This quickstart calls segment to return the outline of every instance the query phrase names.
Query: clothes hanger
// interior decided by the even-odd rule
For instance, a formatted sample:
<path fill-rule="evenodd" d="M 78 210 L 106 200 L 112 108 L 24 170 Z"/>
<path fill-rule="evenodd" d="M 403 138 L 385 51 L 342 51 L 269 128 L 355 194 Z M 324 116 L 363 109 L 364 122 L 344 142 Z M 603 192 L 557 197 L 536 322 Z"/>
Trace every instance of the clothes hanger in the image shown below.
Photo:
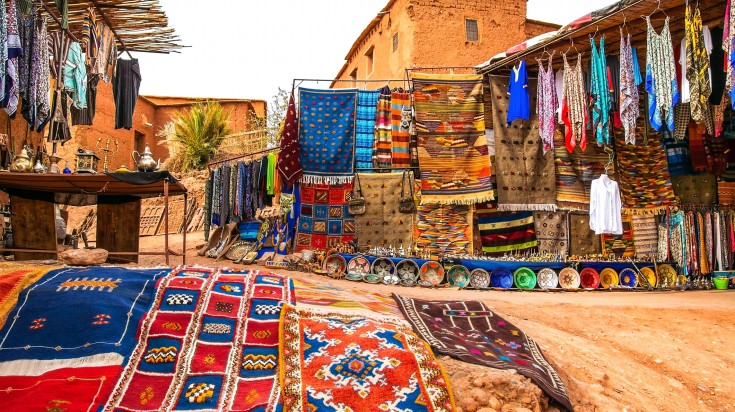
<path fill-rule="evenodd" d="M 612 166 L 614 158 L 614 153 L 613 149 L 609 146 L 605 146 L 604 150 L 608 155 L 608 161 L 604 168 L 605 170 L 605 175 L 607 175 L 609 170 L 610 166 Z"/>
<path fill-rule="evenodd" d="M 664 14 L 665 18 L 663 19 L 668 19 L 669 17 L 666 13 L 660 6 L 661 1 L 657 0 L 657 6 L 652 13 L 647 16 L 643 15 L 641 17 L 645 19 L 653 20 L 651 17 L 659 11 Z M 659 20 L 662 18 L 658 18 Z"/>

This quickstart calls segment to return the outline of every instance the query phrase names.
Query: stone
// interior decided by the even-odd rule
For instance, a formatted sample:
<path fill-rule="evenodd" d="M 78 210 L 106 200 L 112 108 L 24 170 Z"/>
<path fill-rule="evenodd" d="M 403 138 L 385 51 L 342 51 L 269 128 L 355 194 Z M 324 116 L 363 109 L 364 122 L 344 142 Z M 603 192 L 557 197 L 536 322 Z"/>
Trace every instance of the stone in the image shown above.
<path fill-rule="evenodd" d="M 479 409 L 475 412 L 497 412 L 496 409 L 491 408 L 487 407 L 483 407 Z"/>
<path fill-rule="evenodd" d="M 108 251 L 100 248 L 93 249 L 69 249 L 60 253 L 59 255 L 59 259 L 65 261 L 67 264 L 77 266 L 87 266 L 103 264 L 107 259 L 108 255 Z"/>

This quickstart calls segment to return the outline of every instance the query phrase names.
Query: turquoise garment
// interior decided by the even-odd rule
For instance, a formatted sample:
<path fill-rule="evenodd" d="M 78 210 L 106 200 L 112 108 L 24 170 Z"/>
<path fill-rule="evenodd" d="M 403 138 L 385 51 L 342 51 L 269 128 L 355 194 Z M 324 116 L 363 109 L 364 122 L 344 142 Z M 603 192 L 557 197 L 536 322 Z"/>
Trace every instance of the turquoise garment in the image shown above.
<path fill-rule="evenodd" d="M 638 87 L 643 81 L 643 80 L 640 67 L 636 49 L 635 46 L 632 50 L 633 68 L 635 80 L 635 83 Z"/>
<path fill-rule="evenodd" d="M 67 59 L 64 66 L 63 73 L 63 81 L 65 88 L 72 91 L 72 97 L 74 106 L 79 109 L 87 108 L 87 76 L 84 57 L 79 42 L 72 42 L 69 48 Z"/>
<path fill-rule="evenodd" d="M 590 63 L 590 95 L 593 100 L 592 111 L 592 124 L 594 128 L 596 140 L 599 145 L 608 145 L 611 143 L 610 128 L 610 118 L 611 106 L 610 93 L 608 85 L 608 79 L 605 52 L 604 51 L 604 36 L 600 41 L 599 49 L 596 47 L 594 37 L 590 41 L 592 56 Z"/>

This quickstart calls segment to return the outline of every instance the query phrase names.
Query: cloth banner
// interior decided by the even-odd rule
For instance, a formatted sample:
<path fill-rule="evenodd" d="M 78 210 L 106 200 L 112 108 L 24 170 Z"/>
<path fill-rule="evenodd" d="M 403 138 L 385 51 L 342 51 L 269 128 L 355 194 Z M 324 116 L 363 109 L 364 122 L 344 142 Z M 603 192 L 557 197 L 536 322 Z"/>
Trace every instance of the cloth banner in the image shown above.
<path fill-rule="evenodd" d="M 281 314 L 280 377 L 283 394 L 283 412 L 339 410 L 350 411 L 379 411 L 384 410 L 442 412 L 456 409 L 449 381 L 442 367 L 427 344 L 414 334 L 409 326 L 399 318 L 364 314 L 317 307 L 285 305 Z"/>
<path fill-rule="evenodd" d="M 538 127 L 538 115 L 534 109 L 530 120 L 515 120 L 509 128 L 506 122 L 509 100 L 507 92 L 509 77 L 489 76 L 492 90 L 494 136 L 495 140 L 495 158 L 497 174 L 498 200 L 498 210 L 503 211 L 518 211 L 537 210 L 552 211 L 556 210 L 556 182 L 554 170 L 554 152 L 550 151 L 544 154 Z M 536 80 L 531 80 L 528 84 L 532 107 L 536 107 Z"/>
<path fill-rule="evenodd" d="M 717 179 L 714 175 L 707 173 L 696 175 L 687 175 L 671 177 L 674 193 L 678 196 L 680 204 L 709 205 L 716 204 L 717 183 Z"/>
<path fill-rule="evenodd" d="M 300 190 L 300 213 L 298 221 L 295 250 L 297 251 L 318 249 L 322 250 L 345 243 L 353 241 L 355 236 L 355 220 L 348 210 L 348 197 L 352 189 L 352 184 L 326 185 L 302 184 Z"/>
<path fill-rule="evenodd" d="M 656 257 L 658 250 L 658 226 L 656 216 L 650 215 L 632 215 L 632 230 L 634 247 L 637 257 Z"/>
<path fill-rule="evenodd" d="M 600 236 L 596 235 L 590 228 L 589 221 L 589 213 L 571 212 L 569 216 L 570 228 L 570 255 L 580 257 L 588 255 L 600 254 L 602 249 Z"/>
<path fill-rule="evenodd" d="M 300 155 L 301 151 L 299 143 L 299 118 L 296 109 L 293 92 L 290 97 L 283 128 L 281 135 L 280 150 L 277 167 L 284 180 L 285 186 L 290 187 L 301 178 L 303 171 Z"/>
<path fill-rule="evenodd" d="M 281 305 L 294 302 L 293 285 L 289 278 L 256 271 L 245 273 L 217 271 L 200 267 L 180 267 L 162 281 L 156 293 L 153 307 L 140 326 L 139 342 L 106 404 L 106 410 L 148 411 L 171 410 L 276 410 L 281 396 L 277 379 L 278 363 L 278 328 Z"/>
<path fill-rule="evenodd" d="M 379 94 L 379 90 L 359 90 L 358 95 L 356 122 L 355 161 L 356 169 L 373 169 L 373 151 L 375 132 L 376 109 Z"/>
<path fill-rule="evenodd" d="M 401 194 L 401 184 L 404 173 L 386 173 L 364 174 L 360 173 L 359 178 L 363 196 L 366 201 L 366 211 L 363 215 L 355 216 L 356 236 L 359 248 L 362 250 L 368 246 L 392 246 L 397 250 L 401 245 L 405 250 L 412 245 L 415 214 L 400 213 L 398 207 Z M 410 190 L 409 185 L 413 184 L 413 179 L 406 179 L 405 195 L 409 196 Z"/>
<path fill-rule="evenodd" d="M 391 160 L 393 169 L 399 169 L 411 167 L 409 147 L 409 128 L 411 121 L 412 113 L 410 93 L 395 91 L 391 93 L 391 108 L 392 148 L 392 158 Z"/>
<path fill-rule="evenodd" d="M 354 172 L 355 125 L 357 102 L 357 89 L 318 90 L 301 88 L 299 92 L 299 132 L 300 158 L 303 169 L 302 183 L 321 184 L 332 184 L 351 183 Z"/>
<path fill-rule="evenodd" d="M 636 254 L 635 244 L 633 239 L 632 220 L 632 215 L 624 215 L 622 218 L 622 223 L 623 231 L 622 235 L 601 234 L 602 253 L 606 255 L 612 254 L 618 257 L 626 258 L 635 256 Z"/>
<path fill-rule="evenodd" d="M 453 357 L 462 361 L 504 370 L 512 369 L 534 381 L 543 391 L 570 411 L 572 407 L 563 382 L 554 368 L 546 359 L 537 344 L 520 329 L 491 310 L 482 301 L 430 301 L 415 299 L 393 294 L 395 299 L 404 315 L 418 335 L 428 343 L 436 353 Z"/>
<path fill-rule="evenodd" d="M 484 113 L 481 75 L 443 75 L 412 73 L 413 95 L 418 137 L 418 148 L 421 182 L 421 203 L 463 204 L 467 205 L 494 199 L 492 183 L 490 178 L 492 173 L 484 124 Z"/>
<path fill-rule="evenodd" d="M 482 246 L 482 250 L 486 254 L 497 256 L 506 254 L 521 253 L 527 251 L 535 251 L 539 244 L 535 233 L 533 212 L 499 212 L 495 203 L 488 202 L 476 205 L 476 213 Z"/>
<path fill-rule="evenodd" d="M 435 254 L 464 254 L 473 252 L 473 215 L 471 206 L 465 205 L 422 204 L 418 206 L 416 233 L 416 248 Z"/>
<path fill-rule="evenodd" d="M 546 212 L 538 211 L 534 213 L 534 224 L 539 245 L 538 248 L 539 253 L 555 255 L 566 257 L 569 251 L 569 244 L 567 214 L 566 212 Z"/>

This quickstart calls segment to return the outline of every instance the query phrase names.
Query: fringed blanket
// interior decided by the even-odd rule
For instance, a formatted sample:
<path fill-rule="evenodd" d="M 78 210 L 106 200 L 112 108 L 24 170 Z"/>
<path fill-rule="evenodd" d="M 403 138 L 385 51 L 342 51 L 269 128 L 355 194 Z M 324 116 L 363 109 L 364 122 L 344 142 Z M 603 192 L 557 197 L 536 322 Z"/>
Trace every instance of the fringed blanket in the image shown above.
<path fill-rule="evenodd" d="M 495 203 L 486 202 L 477 205 L 476 213 L 483 253 L 494 256 L 508 254 L 521 253 L 527 251 L 535 251 L 538 246 L 538 242 L 535 233 L 533 212 L 499 212 Z"/>
<path fill-rule="evenodd" d="M 448 378 L 427 344 L 412 332 L 410 327 L 397 318 L 342 312 L 324 308 L 284 305 L 281 317 L 280 343 L 281 381 L 284 412 L 335 410 L 354 411 L 451 411 L 456 408 Z"/>
<path fill-rule="evenodd" d="M 589 217 L 589 213 L 571 212 L 569 216 L 570 226 L 570 256 L 581 256 L 599 254 L 602 250 L 600 236 L 595 235 L 594 231 L 590 230 Z"/>
<path fill-rule="evenodd" d="M 403 92 L 391 92 L 391 116 L 392 138 L 392 168 L 397 169 L 406 168 L 411 166 L 409 146 L 409 129 L 412 109 L 411 107 L 410 94 Z"/>
<path fill-rule="evenodd" d="M 539 244 L 538 249 L 539 253 L 551 254 L 566 257 L 569 252 L 567 212 L 545 212 L 537 211 L 534 215 L 534 222 L 536 231 L 536 235 Z"/>
<path fill-rule="evenodd" d="M 265 273 L 233 273 L 219 272 L 212 269 L 191 267 L 178 269 L 162 281 L 156 293 L 153 307 L 140 326 L 139 342 L 132 356 L 107 403 L 106 410 L 259 410 L 274 410 L 279 402 L 280 392 L 277 379 L 278 357 L 278 328 L 281 305 L 294 302 L 293 285 L 289 278 Z"/>
<path fill-rule="evenodd" d="M 277 167 L 283 178 L 286 187 L 290 187 L 301 178 L 303 171 L 300 154 L 301 151 L 298 137 L 299 133 L 298 116 L 294 99 L 293 92 L 290 97 L 288 106 L 281 135 L 280 152 L 278 159 Z"/>
<path fill-rule="evenodd" d="M 633 257 L 636 253 L 635 244 L 633 239 L 632 222 L 632 215 L 623 215 L 622 220 L 623 231 L 622 235 L 615 235 L 605 234 L 601 235 L 602 251 L 604 255 L 613 255 L 624 258 Z"/>
<path fill-rule="evenodd" d="M 480 301 L 427 301 L 400 296 L 393 294 L 401 310 L 419 336 L 429 343 L 436 353 L 450 356 L 466 362 L 482 365 L 498 369 L 513 369 L 532 380 L 548 395 L 570 411 L 572 407 L 563 382 L 551 364 L 547 361 L 538 345 L 520 329 L 489 309 Z"/>
<path fill-rule="evenodd" d="M 55 269 L 54 265 L 45 267 L 25 265 L 13 263 L 2 263 L 0 266 L 0 328 L 2 328 L 6 322 L 8 313 L 16 306 L 19 294 L 27 287 L 34 283 L 50 270 Z"/>
<path fill-rule="evenodd" d="M 717 185 L 718 189 L 718 204 L 724 204 L 731 205 L 735 204 L 735 182 L 718 181 Z"/>
<path fill-rule="evenodd" d="M 636 257 L 656 257 L 658 249 L 658 226 L 656 216 L 646 215 L 632 215 L 632 232 Z"/>
<path fill-rule="evenodd" d="M 538 116 L 534 110 L 529 121 L 523 120 L 514 121 L 510 128 L 505 122 L 509 101 L 507 93 L 509 77 L 490 76 L 492 90 L 494 135 L 495 141 L 495 168 L 497 176 L 498 196 L 498 210 L 505 211 L 540 210 L 549 211 L 556 211 L 556 189 L 554 167 L 554 153 L 550 151 L 544 155 L 538 128 Z M 531 106 L 535 107 L 536 81 L 529 81 L 529 92 L 531 96 Z"/>
<path fill-rule="evenodd" d="M 391 95 L 388 89 L 384 88 L 379 93 L 376 109 L 375 134 L 374 141 L 373 160 L 375 168 L 381 168 L 390 169 L 392 164 L 391 160 L 392 154 L 392 141 L 391 108 Z"/>
<path fill-rule="evenodd" d="M 493 199 L 490 162 L 487 142 L 484 132 L 484 111 L 483 107 L 481 75 L 436 75 L 412 73 L 414 106 L 416 113 L 416 123 L 419 140 L 418 150 L 421 175 L 422 203 L 462 204 L 468 205 Z"/>
<path fill-rule="evenodd" d="M 379 94 L 379 90 L 360 90 L 358 93 L 358 98 L 356 120 L 355 162 L 357 169 L 372 169 L 373 165 L 373 151 L 375 132 L 376 109 Z"/>
<path fill-rule="evenodd" d="M 579 210 L 588 211 L 590 203 L 590 190 L 592 180 L 599 178 L 601 174 L 605 173 L 605 166 L 608 165 L 607 175 L 615 181 L 615 171 L 614 162 L 609 163 L 609 156 L 604 152 L 603 148 L 596 145 L 588 145 L 584 152 L 577 146 L 573 152 L 569 153 L 565 146 L 564 135 L 558 130 L 555 134 L 555 147 L 554 151 L 556 176 L 556 198 L 558 207 L 567 210 Z"/>
<path fill-rule="evenodd" d="M 398 207 L 401 194 L 401 185 L 403 173 L 387 173 L 365 174 L 360 173 L 359 177 L 363 195 L 366 201 L 366 213 L 355 217 L 356 235 L 359 248 L 363 249 L 370 245 L 371 247 L 383 245 L 387 247 L 392 246 L 397 249 L 401 246 L 405 249 L 412 245 L 415 214 L 405 214 L 399 212 Z M 412 180 L 406 179 L 405 193 L 408 197 Z"/>
<path fill-rule="evenodd" d="M 351 184 L 329 186 L 325 185 L 314 185 L 302 184 L 300 192 L 300 213 L 297 226 L 296 245 L 296 251 L 318 249 L 322 250 L 352 241 L 355 236 L 355 220 L 348 210 L 347 200 L 352 188 Z"/>
<path fill-rule="evenodd" d="M 472 206 L 458 205 L 427 204 L 418 206 L 418 212 L 416 230 L 416 245 L 418 249 L 435 254 L 461 254 L 473 252 L 472 242 L 473 238 L 473 219 Z"/>
<path fill-rule="evenodd" d="M 716 204 L 717 179 L 714 175 L 707 173 L 696 175 L 687 175 L 672 177 L 672 182 L 674 193 L 678 196 L 680 204 L 693 204 L 697 205 L 701 204 L 708 205 Z"/>
<path fill-rule="evenodd" d="M 377 314 L 400 317 L 402 316 L 394 300 L 384 294 L 368 292 L 357 288 L 347 289 L 340 288 L 325 282 L 304 278 L 299 279 L 294 279 L 295 289 L 295 293 L 298 297 L 298 304 L 321 306 L 336 310 L 347 310 L 370 314 Z"/>
<path fill-rule="evenodd" d="M 667 207 L 677 203 L 671 183 L 666 156 L 661 145 L 660 135 L 654 131 L 635 145 L 625 144 L 624 133 L 620 130 L 615 130 L 616 155 L 618 184 L 622 195 L 624 212 L 636 214 L 658 214 Z M 645 132 L 642 127 L 638 126 L 639 135 L 643 136 Z"/>
<path fill-rule="evenodd" d="M 353 177 L 354 169 L 355 123 L 357 100 L 357 89 L 319 90 L 301 88 L 299 92 L 299 132 L 300 158 L 303 169 L 302 183 L 325 184 L 351 183 Z"/>

